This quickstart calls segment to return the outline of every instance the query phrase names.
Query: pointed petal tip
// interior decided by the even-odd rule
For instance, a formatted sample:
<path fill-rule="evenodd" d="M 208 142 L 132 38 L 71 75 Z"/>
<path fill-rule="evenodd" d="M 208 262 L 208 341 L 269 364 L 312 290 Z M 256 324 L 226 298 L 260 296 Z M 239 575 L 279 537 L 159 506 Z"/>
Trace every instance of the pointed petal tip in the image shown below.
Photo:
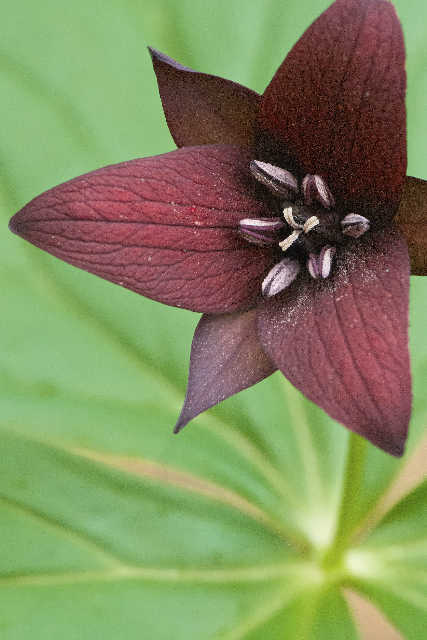
<path fill-rule="evenodd" d="M 402 419 L 400 424 L 390 425 L 389 429 L 382 424 L 373 424 L 369 425 L 363 424 L 352 424 L 341 422 L 345 427 L 369 441 L 373 445 L 385 453 L 390 455 L 396 458 L 400 458 L 404 455 L 408 432 L 408 419 Z"/>
<path fill-rule="evenodd" d="M 377 446 L 385 452 L 397 458 L 401 458 L 404 454 L 405 451 L 406 437 L 402 440 L 401 438 L 396 439 L 396 438 L 385 441 L 379 442 L 372 442 Z"/>
<path fill-rule="evenodd" d="M 150 55 L 151 59 L 153 63 L 158 60 L 161 61 L 163 60 L 163 55 L 160 51 L 155 49 L 152 47 L 148 46 L 147 48 Z"/>
<path fill-rule="evenodd" d="M 8 226 L 9 230 L 13 233 L 17 235 L 20 235 L 19 230 L 19 223 L 18 214 L 15 214 L 10 220 Z"/>
<path fill-rule="evenodd" d="M 174 435 L 176 435 L 186 427 L 189 422 L 190 422 L 200 414 L 193 415 L 189 415 L 185 410 L 186 406 L 184 402 L 184 406 L 182 407 L 181 412 L 175 426 L 174 425 L 173 431 Z"/>
<path fill-rule="evenodd" d="M 148 46 L 147 48 L 150 54 L 153 63 L 158 62 L 164 63 L 178 70 L 191 72 L 196 73 L 196 71 L 186 66 L 179 63 L 169 56 L 156 49 L 152 47 Z"/>
<path fill-rule="evenodd" d="M 187 422 L 182 423 L 179 418 L 178 421 L 175 426 L 173 430 L 173 434 L 177 434 L 189 423 Z"/>
<path fill-rule="evenodd" d="M 394 443 L 393 445 L 388 451 L 391 455 L 397 458 L 401 458 L 403 455 L 405 451 L 405 443 L 403 443 L 403 444 L 399 442 L 400 443 Z"/>
<path fill-rule="evenodd" d="M 13 215 L 9 222 L 8 227 L 11 232 L 21 238 L 25 240 L 31 241 L 28 236 L 28 225 L 26 224 L 25 207 Z"/>

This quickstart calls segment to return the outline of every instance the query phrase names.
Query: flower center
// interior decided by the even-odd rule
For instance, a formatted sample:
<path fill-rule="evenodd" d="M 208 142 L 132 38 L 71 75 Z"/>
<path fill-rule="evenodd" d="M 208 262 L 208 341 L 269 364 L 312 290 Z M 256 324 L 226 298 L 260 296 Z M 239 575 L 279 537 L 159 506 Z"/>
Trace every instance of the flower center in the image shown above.
<path fill-rule="evenodd" d="M 360 214 L 350 213 L 341 219 L 333 197 L 325 181 L 319 175 L 306 175 L 299 188 L 295 177 L 288 171 L 270 164 L 252 160 L 250 167 L 251 174 L 280 200 L 283 210 L 283 217 L 276 217 L 255 219 L 253 218 L 240 220 L 240 234 L 250 242 L 264 245 L 277 246 L 288 255 L 272 268 L 262 284 L 263 295 L 274 296 L 288 286 L 297 276 L 303 263 L 313 279 L 324 279 L 329 277 L 333 267 L 333 260 L 337 246 L 341 245 L 345 237 L 358 238 L 370 228 L 370 221 Z"/>

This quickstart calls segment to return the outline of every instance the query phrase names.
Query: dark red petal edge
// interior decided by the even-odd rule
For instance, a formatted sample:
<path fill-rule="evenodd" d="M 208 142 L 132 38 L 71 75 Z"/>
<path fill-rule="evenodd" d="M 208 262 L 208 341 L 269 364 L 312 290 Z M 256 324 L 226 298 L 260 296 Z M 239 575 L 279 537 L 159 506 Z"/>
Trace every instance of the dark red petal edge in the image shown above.
<path fill-rule="evenodd" d="M 174 431 L 178 432 L 194 417 L 225 399 L 259 382 L 269 376 L 277 370 L 263 349 L 258 338 L 256 308 L 248 312 L 220 315 L 203 315 L 196 329 L 192 345 L 188 385 L 184 405 Z"/>
<path fill-rule="evenodd" d="M 286 294 L 265 302 L 260 311 L 259 328 L 261 341 L 267 353 L 292 384 L 335 419 L 392 455 L 399 456 L 403 454 L 411 410 L 411 381 L 408 342 L 408 317 L 409 261 L 405 240 L 396 228 L 375 234 L 371 245 L 356 243 L 339 254 L 334 267 L 334 276 L 327 281 L 321 282 L 309 278 L 290 287 Z"/>
<path fill-rule="evenodd" d="M 246 149 L 222 145 L 181 149 L 164 155 L 132 161 L 98 170 L 67 182 L 37 197 L 12 218 L 10 227 L 13 232 L 62 260 L 143 295 L 166 304 L 201 312 L 220 313 L 252 308 L 259 299 L 262 281 L 274 262 L 269 250 L 247 243 L 238 234 L 239 220 L 252 216 L 268 215 L 268 208 L 251 193 L 252 180 L 248 169 L 251 156 Z"/>
<path fill-rule="evenodd" d="M 427 275 L 427 182 L 423 180 L 411 177 L 407 177 L 399 209 L 393 221 L 398 226 L 405 236 L 408 247 L 411 265 L 411 275 Z"/>
<path fill-rule="evenodd" d="M 253 148 L 254 124 L 260 98 L 259 94 L 237 83 L 212 75 L 197 72 L 176 62 L 171 58 L 149 47 L 159 87 L 160 94 L 167 123 L 171 134 L 178 147 L 224 143 L 236 145 Z"/>
<path fill-rule="evenodd" d="M 391 217 L 400 198 L 406 173 L 405 52 L 401 26 L 392 3 L 384 0 L 337 0 L 309 28 L 290 52 L 263 95 L 256 127 L 257 133 L 257 149 L 265 149 L 271 143 L 277 145 L 297 160 L 307 173 L 321 175 L 326 181 L 339 205 L 346 205 L 362 213 L 361 206 L 370 212 L 371 222 L 374 215 Z"/>

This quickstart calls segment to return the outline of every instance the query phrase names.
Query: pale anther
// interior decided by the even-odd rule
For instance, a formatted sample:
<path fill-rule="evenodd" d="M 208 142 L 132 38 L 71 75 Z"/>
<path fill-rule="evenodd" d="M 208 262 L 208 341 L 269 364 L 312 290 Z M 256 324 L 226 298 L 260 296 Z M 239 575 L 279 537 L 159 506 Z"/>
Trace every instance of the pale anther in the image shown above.
<path fill-rule="evenodd" d="M 266 220 L 253 218 L 251 219 L 244 219 L 239 222 L 239 225 L 244 228 L 244 227 L 251 228 L 273 228 L 271 229 L 280 228 L 284 226 L 280 219 L 281 218 Z"/>
<path fill-rule="evenodd" d="M 252 243 L 260 245 L 266 245 L 278 242 L 277 233 L 287 225 L 282 218 L 276 217 L 271 218 L 261 218 L 263 219 L 254 218 L 244 219 L 239 222 L 239 232 L 245 239 Z"/>
<path fill-rule="evenodd" d="M 320 223 L 319 219 L 315 216 L 311 216 L 311 217 L 307 219 L 307 220 L 303 226 L 303 229 L 304 233 L 307 233 L 312 229 Z"/>
<path fill-rule="evenodd" d="M 327 278 L 330 273 L 332 265 L 332 259 L 336 251 L 337 250 L 333 247 L 328 246 L 323 248 L 319 257 L 320 274 L 323 278 Z"/>
<path fill-rule="evenodd" d="M 310 274 L 313 279 L 317 279 L 319 277 L 320 273 L 318 267 L 317 261 L 317 257 L 313 254 L 309 254 L 309 257 L 307 263 L 307 267 Z"/>
<path fill-rule="evenodd" d="M 306 203 L 310 205 L 313 200 L 317 200 L 323 207 L 328 208 L 333 207 L 335 203 L 332 195 L 325 181 L 319 175 L 306 175 L 302 183 L 302 187 Z"/>
<path fill-rule="evenodd" d="M 286 198 L 298 192 L 298 186 L 296 178 L 288 171 L 274 165 L 255 160 L 250 162 L 250 170 L 253 176 L 270 190 L 277 195 Z"/>
<path fill-rule="evenodd" d="M 291 284 L 298 274 L 300 270 L 300 266 L 298 261 L 285 258 L 272 268 L 262 283 L 262 293 L 268 297 L 276 295 Z"/>
<path fill-rule="evenodd" d="M 282 241 L 278 243 L 284 252 L 285 251 L 297 240 L 299 236 L 302 232 L 302 229 L 295 229 L 291 234 L 291 235 L 286 238 Z"/>
<path fill-rule="evenodd" d="M 318 195 L 318 199 L 325 208 L 329 208 L 335 204 L 331 193 L 324 180 L 319 176 L 315 174 L 314 180 L 317 190 Z"/>
<path fill-rule="evenodd" d="M 370 221 L 366 218 L 358 214 L 351 213 L 346 216 L 341 222 L 342 229 L 342 233 L 351 237 L 357 238 L 367 231 L 370 227 Z"/>
<path fill-rule="evenodd" d="M 336 252 L 335 248 L 327 245 L 322 248 L 320 255 L 310 254 L 307 263 L 307 267 L 310 274 L 314 279 L 323 278 L 327 278 L 330 273 L 332 265 L 332 259 Z"/>

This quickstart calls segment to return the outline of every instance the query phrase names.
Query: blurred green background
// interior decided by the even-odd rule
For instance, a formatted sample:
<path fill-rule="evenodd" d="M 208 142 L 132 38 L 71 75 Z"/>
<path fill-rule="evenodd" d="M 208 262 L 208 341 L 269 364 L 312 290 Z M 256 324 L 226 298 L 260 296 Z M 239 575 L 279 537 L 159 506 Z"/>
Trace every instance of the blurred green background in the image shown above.
<path fill-rule="evenodd" d="M 174 149 L 164 118 L 146 45 L 153 46 L 194 69 L 225 77 L 262 92 L 293 43 L 329 4 L 327 0 L 75 0 L 2 0 L 0 7 L 0 205 L 3 221 L 0 261 L 1 312 L 0 321 L 0 637 L 7 639 L 154 638 L 191 640 L 293 637 L 357 638 L 343 600 L 313 605 L 318 620 L 306 636 L 296 635 L 310 579 L 302 587 L 290 565 L 287 591 L 272 568 L 293 553 L 289 540 L 304 538 L 322 547 L 330 541 L 341 485 L 348 434 L 294 391 L 278 374 L 195 420 L 178 438 L 171 435 L 184 396 L 191 338 L 199 316 L 190 312 L 167 308 L 59 262 L 7 232 L 8 218 L 37 194 L 72 177 L 103 166 Z M 409 174 L 427 180 L 427 6 L 424 0 L 396 0 L 395 5 L 403 25 L 407 46 Z M 409 450 L 416 446 L 427 426 L 427 338 L 427 280 L 411 278 L 411 347 L 414 377 L 414 411 Z M 364 514 L 398 470 L 400 463 L 370 447 L 365 491 L 357 508 Z M 216 570 L 237 571 L 230 577 L 214 578 Z M 254 578 L 238 578 L 242 570 L 255 571 Z M 337 617 L 322 625 L 332 605 Z M 126 467 L 128 459 L 141 461 L 139 469 Z M 252 569 L 265 565 L 265 575 Z"/>

